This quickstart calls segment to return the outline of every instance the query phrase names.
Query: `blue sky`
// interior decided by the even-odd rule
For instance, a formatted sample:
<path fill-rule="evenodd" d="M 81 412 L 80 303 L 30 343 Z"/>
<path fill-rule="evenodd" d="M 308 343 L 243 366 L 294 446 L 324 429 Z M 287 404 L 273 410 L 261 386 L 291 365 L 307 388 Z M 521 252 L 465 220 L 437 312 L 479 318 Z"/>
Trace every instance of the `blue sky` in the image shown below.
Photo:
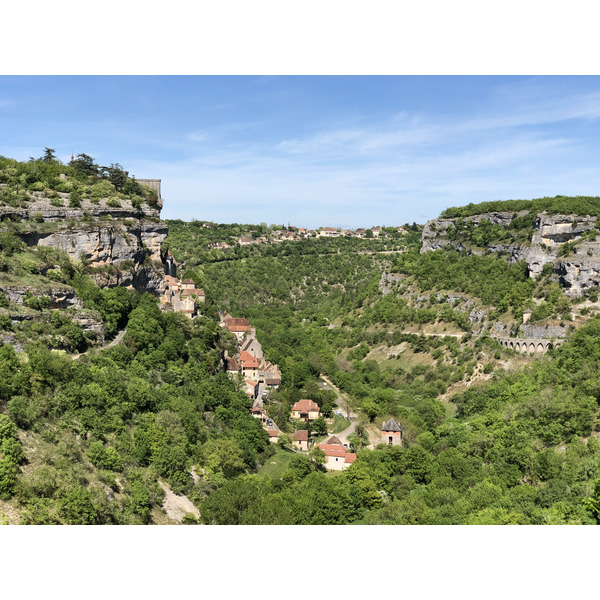
<path fill-rule="evenodd" d="M 119 163 L 139 178 L 161 178 L 164 201 L 163 217 L 247 223 L 290 223 L 304 227 L 393 225 L 435 218 L 445 207 L 490 200 L 539 197 L 547 195 L 600 195 L 599 141 L 600 137 L 600 78 L 596 76 L 369 76 L 0 76 L 0 155 L 23 159 L 41 155 L 45 146 L 55 148 L 62 161 L 84 151 L 100 164 Z"/>

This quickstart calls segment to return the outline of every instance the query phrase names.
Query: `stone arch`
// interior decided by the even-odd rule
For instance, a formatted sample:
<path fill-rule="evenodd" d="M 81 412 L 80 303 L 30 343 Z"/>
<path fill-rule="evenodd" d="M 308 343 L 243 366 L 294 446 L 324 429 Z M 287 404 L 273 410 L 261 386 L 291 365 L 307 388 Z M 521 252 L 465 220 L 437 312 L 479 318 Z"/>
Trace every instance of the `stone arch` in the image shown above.
<path fill-rule="evenodd" d="M 527 344 L 526 342 L 522 342 L 521 345 L 521 349 L 520 353 L 523 354 L 527 354 Z"/>
<path fill-rule="evenodd" d="M 529 354 L 534 354 L 535 352 L 535 345 L 532 341 L 532 343 L 530 343 L 528 350 Z"/>
<path fill-rule="evenodd" d="M 542 342 L 538 343 L 536 349 L 536 353 L 544 353 L 545 349 L 542 343 L 540 343 Z"/>
<path fill-rule="evenodd" d="M 512 341 L 510 343 L 510 348 L 513 349 L 514 349 L 514 345 Z M 507 343 L 508 345 L 508 342 Z"/>

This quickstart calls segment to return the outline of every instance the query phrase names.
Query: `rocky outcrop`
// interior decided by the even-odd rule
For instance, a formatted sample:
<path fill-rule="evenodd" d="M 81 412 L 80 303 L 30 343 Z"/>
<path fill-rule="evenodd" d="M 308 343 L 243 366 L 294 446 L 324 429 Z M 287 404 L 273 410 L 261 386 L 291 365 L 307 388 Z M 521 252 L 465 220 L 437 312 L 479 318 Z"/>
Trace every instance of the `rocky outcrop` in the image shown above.
<path fill-rule="evenodd" d="M 402 276 L 397 274 L 388 274 L 383 272 L 380 280 L 378 288 L 382 295 L 388 295 L 393 292 L 393 288 L 395 284 L 402 280 Z"/>
<path fill-rule="evenodd" d="M 534 220 L 529 244 L 492 244 L 484 251 L 502 254 L 510 263 L 525 259 L 528 266 L 530 277 L 537 278 L 547 264 L 552 265 L 553 277 L 565 287 L 567 295 L 580 296 L 586 289 L 600 287 L 600 240 L 596 240 L 593 234 L 586 233 L 597 228 L 597 217 L 577 215 L 550 215 L 541 212 Z M 466 253 L 481 254 L 482 250 L 471 247 L 462 239 L 451 240 L 448 236 L 448 228 L 456 226 L 458 218 L 444 218 L 430 221 L 424 226 L 421 253 L 451 246 Z M 464 222 L 471 220 L 476 227 L 484 219 L 504 227 L 508 226 L 514 217 L 526 215 L 526 210 L 519 213 L 501 212 L 489 213 L 463 218 Z M 564 247 L 565 243 L 570 243 L 566 253 Z"/>
<path fill-rule="evenodd" d="M 569 329 L 565 323 L 558 325 L 541 325 L 528 323 L 520 325 L 520 330 L 524 338 L 561 338 L 565 337 Z"/>
<path fill-rule="evenodd" d="M 63 286 L 57 285 L 51 288 L 39 289 L 34 288 L 23 285 L 1 285 L 0 290 L 7 298 L 11 302 L 18 304 L 24 304 L 25 299 L 29 294 L 38 297 L 47 297 L 50 301 L 50 308 L 60 309 L 77 308 L 83 308 L 83 303 L 77 295 L 74 289 L 69 286 Z"/>
<path fill-rule="evenodd" d="M 130 202 L 122 200 L 120 206 L 109 206 L 105 200 L 95 204 L 84 199 L 81 208 L 55 207 L 44 198 L 28 203 L 27 208 L 0 207 L 0 220 L 21 221 L 18 234 L 30 246 L 44 246 L 60 248 L 73 259 L 82 261 L 90 267 L 92 277 L 101 287 L 131 286 L 139 290 L 160 294 L 166 259 L 161 252 L 161 246 L 168 233 L 168 226 L 159 220 L 159 209 L 143 205 L 140 210 L 133 207 Z M 169 270 L 174 272 L 175 268 L 172 260 L 168 265 Z"/>
<path fill-rule="evenodd" d="M 470 249 L 459 240 L 456 241 L 450 240 L 446 237 L 447 231 L 450 227 L 455 227 L 460 218 L 441 218 L 432 220 L 426 223 L 422 233 L 422 244 L 421 253 L 429 251 L 443 248 L 449 245 L 454 247 L 460 251 Z M 471 221 L 476 227 L 483 220 L 487 220 L 494 224 L 500 225 L 503 227 L 507 227 L 515 216 L 524 216 L 528 211 L 522 211 L 518 213 L 508 212 L 499 212 L 487 213 L 461 219 L 464 221 Z"/>

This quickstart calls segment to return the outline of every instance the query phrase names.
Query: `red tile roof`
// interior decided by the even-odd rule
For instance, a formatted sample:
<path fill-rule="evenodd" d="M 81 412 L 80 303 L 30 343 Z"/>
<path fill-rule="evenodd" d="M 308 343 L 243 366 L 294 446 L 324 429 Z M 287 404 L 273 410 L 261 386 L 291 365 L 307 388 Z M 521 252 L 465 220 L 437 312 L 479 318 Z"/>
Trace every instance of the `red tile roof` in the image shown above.
<path fill-rule="evenodd" d="M 182 291 L 182 295 L 185 296 L 195 295 L 196 296 L 205 296 L 204 292 L 200 289 L 186 289 Z"/>
<path fill-rule="evenodd" d="M 321 443 L 316 445 L 323 450 L 327 456 L 332 456 L 345 457 L 347 452 L 345 448 L 341 445 L 333 444 L 325 444 Z"/>
<path fill-rule="evenodd" d="M 245 351 L 240 352 L 240 361 L 243 368 L 258 368 L 259 364 L 258 360 L 252 355 Z"/>
<path fill-rule="evenodd" d="M 185 279 L 183 282 L 183 284 L 191 284 L 195 285 L 195 282 L 191 279 Z"/>
<path fill-rule="evenodd" d="M 344 458 L 344 462 L 349 464 L 353 463 L 356 459 L 356 454 L 354 453 L 347 452 L 343 445 L 335 444 L 326 444 L 321 443 L 316 446 L 320 448 L 325 452 L 326 456 L 332 456 L 337 457 Z"/>
<path fill-rule="evenodd" d="M 306 430 L 298 430 L 292 435 L 293 439 L 297 441 L 308 441 L 308 431 Z"/>
<path fill-rule="evenodd" d="M 301 399 L 293 405 L 291 411 L 297 411 L 302 413 L 312 411 L 320 411 L 319 406 L 313 401 L 309 399 Z"/>
<path fill-rule="evenodd" d="M 249 321 L 245 318 L 237 318 L 229 317 L 224 320 L 227 325 L 231 325 L 240 326 L 244 325 L 249 327 L 250 325 Z"/>

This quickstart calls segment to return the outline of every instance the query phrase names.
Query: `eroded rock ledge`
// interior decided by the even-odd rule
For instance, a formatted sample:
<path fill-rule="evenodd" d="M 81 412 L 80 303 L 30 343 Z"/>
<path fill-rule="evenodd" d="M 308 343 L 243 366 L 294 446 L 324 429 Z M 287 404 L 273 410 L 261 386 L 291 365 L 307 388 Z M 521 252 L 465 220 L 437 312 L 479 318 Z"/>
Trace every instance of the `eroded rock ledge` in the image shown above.
<path fill-rule="evenodd" d="M 485 250 L 473 248 L 462 239 L 451 240 L 448 236 L 449 227 L 455 227 L 460 218 L 443 218 L 429 221 L 423 229 L 421 253 L 452 246 L 459 251 L 475 254 L 481 254 L 485 252 L 502 253 L 510 263 L 525 259 L 531 277 L 538 277 L 546 264 L 551 265 L 554 277 L 565 286 L 567 294 L 575 296 L 580 295 L 588 289 L 600 286 L 600 240 L 585 234 L 598 227 L 597 217 L 577 215 L 550 215 L 541 212 L 534 220 L 529 244 L 492 244 Z M 483 219 L 506 228 L 514 218 L 526 215 L 528 211 L 522 211 L 518 213 L 504 212 L 487 213 L 463 218 L 463 222 L 472 221 L 476 228 Z M 560 250 L 567 243 L 571 244 L 567 252 Z"/>

